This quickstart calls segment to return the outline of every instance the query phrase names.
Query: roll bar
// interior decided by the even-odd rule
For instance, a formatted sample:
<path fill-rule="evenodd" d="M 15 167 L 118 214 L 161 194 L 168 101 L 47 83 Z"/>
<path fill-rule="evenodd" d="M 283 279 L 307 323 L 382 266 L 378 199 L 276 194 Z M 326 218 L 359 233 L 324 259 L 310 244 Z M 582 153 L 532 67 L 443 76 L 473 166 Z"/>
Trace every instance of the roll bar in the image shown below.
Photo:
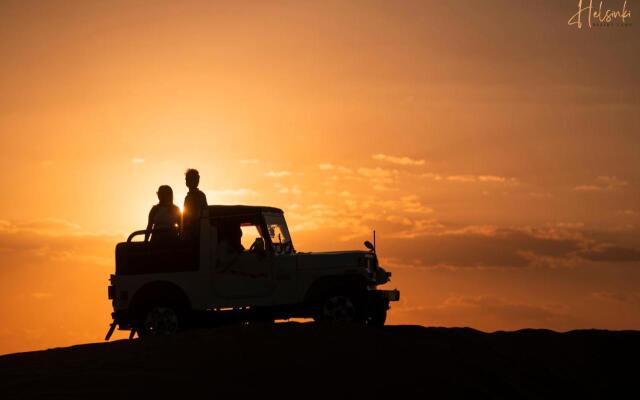
<path fill-rule="evenodd" d="M 129 235 L 127 239 L 127 243 L 130 243 L 134 237 L 140 235 L 149 233 L 160 232 L 166 232 L 172 230 L 169 228 L 170 229 L 164 228 L 160 229 L 156 229 L 146 230 L 148 229 L 134 231 Z"/>

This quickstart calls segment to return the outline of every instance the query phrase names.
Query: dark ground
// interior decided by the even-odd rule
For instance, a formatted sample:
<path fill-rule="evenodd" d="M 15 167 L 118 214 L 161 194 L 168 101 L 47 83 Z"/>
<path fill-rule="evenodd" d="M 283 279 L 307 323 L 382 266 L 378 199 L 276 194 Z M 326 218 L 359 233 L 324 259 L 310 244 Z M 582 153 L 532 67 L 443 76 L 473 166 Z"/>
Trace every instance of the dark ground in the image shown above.
<path fill-rule="evenodd" d="M 286 324 L 231 327 L 189 332 L 172 337 L 84 345 L 34 352 L 0 356 L 0 399 L 40 398 L 53 399 L 207 398 L 308 398 L 431 398 L 508 399 L 567 398 L 640 398 L 640 331 L 583 330 L 560 333 L 544 330 L 486 333 L 466 328 L 427 328 L 419 326 L 388 326 L 381 329 L 366 328 L 356 325 Z"/>

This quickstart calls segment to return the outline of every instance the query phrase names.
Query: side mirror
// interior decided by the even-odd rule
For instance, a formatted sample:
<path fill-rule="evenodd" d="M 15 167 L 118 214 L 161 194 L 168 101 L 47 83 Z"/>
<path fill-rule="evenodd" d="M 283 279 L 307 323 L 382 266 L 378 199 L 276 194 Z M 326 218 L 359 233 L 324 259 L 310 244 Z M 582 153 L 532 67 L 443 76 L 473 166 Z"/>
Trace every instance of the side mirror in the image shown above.
<path fill-rule="evenodd" d="M 364 246 L 368 249 L 373 252 L 375 251 L 375 247 L 374 246 L 371 242 L 367 240 L 367 241 L 364 242 Z"/>

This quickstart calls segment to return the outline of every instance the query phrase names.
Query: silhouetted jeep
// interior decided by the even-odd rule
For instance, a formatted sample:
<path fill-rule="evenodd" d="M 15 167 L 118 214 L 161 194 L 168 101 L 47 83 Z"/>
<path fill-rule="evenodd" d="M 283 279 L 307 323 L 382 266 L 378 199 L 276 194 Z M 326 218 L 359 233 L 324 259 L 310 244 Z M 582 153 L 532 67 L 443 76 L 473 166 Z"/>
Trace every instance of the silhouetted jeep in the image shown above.
<path fill-rule="evenodd" d="M 168 334 L 194 326 L 213 326 L 230 323 L 272 322 L 277 319 L 300 318 L 359 322 L 377 326 L 384 325 L 390 301 L 399 300 L 399 290 L 378 290 L 377 286 L 388 282 L 391 274 L 379 266 L 374 245 L 365 241 L 368 251 L 312 252 L 297 252 L 292 243 L 282 210 L 270 207 L 216 205 L 203 211 L 198 234 L 190 240 L 178 239 L 162 243 L 131 241 L 136 235 L 144 235 L 145 230 L 132 233 L 127 241 L 116 246 L 116 272 L 111 277 L 108 293 L 113 305 L 113 322 L 106 337 L 107 341 L 116 327 L 142 336 Z"/>

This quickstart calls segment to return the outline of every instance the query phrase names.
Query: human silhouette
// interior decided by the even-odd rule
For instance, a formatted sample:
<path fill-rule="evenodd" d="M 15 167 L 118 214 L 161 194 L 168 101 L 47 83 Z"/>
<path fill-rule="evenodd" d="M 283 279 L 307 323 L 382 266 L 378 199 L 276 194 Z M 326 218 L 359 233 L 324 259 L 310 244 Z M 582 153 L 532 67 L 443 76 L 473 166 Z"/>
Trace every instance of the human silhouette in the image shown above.
<path fill-rule="evenodd" d="M 183 214 L 183 234 L 188 239 L 198 234 L 199 230 L 199 220 L 203 209 L 207 207 L 207 202 L 205 194 L 200 190 L 198 188 L 200 177 L 199 172 L 195 169 L 188 169 L 185 173 L 185 181 L 186 185 L 189 189 L 184 201 Z"/>
<path fill-rule="evenodd" d="M 219 261 L 220 261 L 217 267 L 219 271 L 227 271 L 235 265 L 239 255 L 243 253 L 245 249 L 242 245 L 241 241 L 242 235 L 242 231 L 239 224 L 232 223 L 219 226 L 218 239 L 219 243 L 218 245 Z"/>
<path fill-rule="evenodd" d="M 158 188 L 157 195 L 160 202 L 153 206 L 149 212 L 147 230 L 145 234 L 145 243 L 151 236 L 151 242 L 162 242 L 171 240 L 177 238 L 180 228 L 181 221 L 179 208 L 173 204 L 173 192 L 171 187 L 167 185 L 163 185 Z"/>
<path fill-rule="evenodd" d="M 229 246 L 230 250 L 237 253 L 241 253 L 246 250 L 242 244 L 242 237 L 243 233 L 240 225 L 235 225 L 228 226 L 227 239 L 229 242 Z"/>

